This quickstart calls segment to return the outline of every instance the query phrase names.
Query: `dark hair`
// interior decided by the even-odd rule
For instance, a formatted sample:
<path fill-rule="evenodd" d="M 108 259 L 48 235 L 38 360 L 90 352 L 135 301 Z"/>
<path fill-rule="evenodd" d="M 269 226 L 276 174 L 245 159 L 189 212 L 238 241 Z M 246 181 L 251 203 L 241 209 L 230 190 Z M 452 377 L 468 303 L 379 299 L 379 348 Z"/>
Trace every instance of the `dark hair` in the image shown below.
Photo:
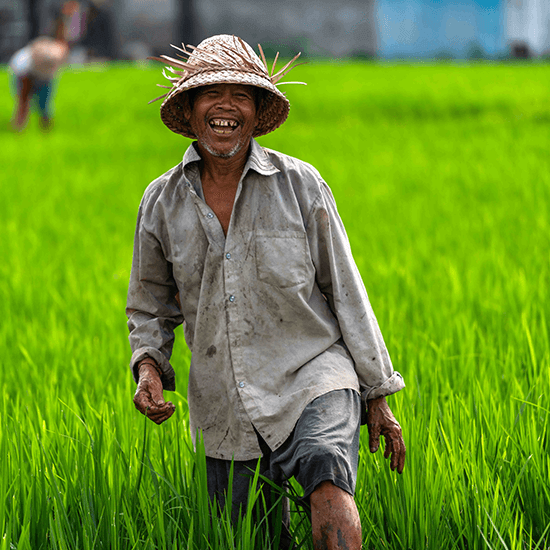
<path fill-rule="evenodd" d="M 254 97 L 255 95 L 255 100 L 256 112 L 260 112 L 263 107 L 264 103 L 265 102 L 266 102 L 271 92 L 263 88 L 258 87 L 254 87 L 255 92 Z"/>
<path fill-rule="evenodd" d="M 186 94 L 179 94 L 179 98 L 180 102 L 186 101 L 185 100 L 184 96 L 187 96 L 187 101 L 190 108 L 192 110 L 194 105 L 195 99 L 197 93 L 199 88 L 192 88 L 188 90 Z"/>

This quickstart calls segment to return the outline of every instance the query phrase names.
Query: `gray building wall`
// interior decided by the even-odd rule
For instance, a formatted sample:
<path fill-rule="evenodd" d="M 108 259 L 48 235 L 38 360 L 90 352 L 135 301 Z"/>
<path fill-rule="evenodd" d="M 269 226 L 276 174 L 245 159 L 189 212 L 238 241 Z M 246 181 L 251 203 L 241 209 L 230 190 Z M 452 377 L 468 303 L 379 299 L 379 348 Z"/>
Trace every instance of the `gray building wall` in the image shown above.
<path fill-rule="evenodd" d="M 275 49 L 302 51 L 307 55 L 326 55 L 336 57 L 342 57 L 355 54 L 375 55 L 377 47 L 377 41 L 374 0 L 342 0 L 338 3 L 331 0 L 318 0 L 314 2 L 298 2 L 294 0 L 280 0 L 276 2 L 272 0 L 236 0 L 227 3 L 216 0 L 202 0 L 197 7 L 197 12 L 208 34 L 228 33 L 238 35 L 255 47 L 257 43 L 270 45 Z"/>
<path fill-rule="evenodd" d="M 126 57 L 133 44 L 140 43 L 151 49 L 151 53 L 157 53 L 166 52 L 168 44 L 176 39 L 174 33 L 178 11 L 178 0 L 120 0 L 120 8 L 117 14 L 119 25 L 121 48 L 121 54 Z"/>
<path fill-rule="evenodd" d="M 374 55 L 377 47 L 375 12 L 375 0 L 343 0 L 339 2 L 328 0 L 317 0 L 313 2 L 302 2 L 294 0 L 233 0 L 229 2 L 218 0 L 202 0 L 194 2 L 194 35 L 192 41 L 177 28 L 181 23 L 181 0 L 123 0 L 122 29 L 123 41 L 148 40 L 154 52 L 167 52 L 170 43 L 197 42 L 210 35 L 226 33 L 240 36 L 255 47 L 259 42 L 269 50 L 281 50 L 282 55 L 296 51 L 301 51 L 308 55 L 327 55 L 341 57 L 353 54 Z"/>

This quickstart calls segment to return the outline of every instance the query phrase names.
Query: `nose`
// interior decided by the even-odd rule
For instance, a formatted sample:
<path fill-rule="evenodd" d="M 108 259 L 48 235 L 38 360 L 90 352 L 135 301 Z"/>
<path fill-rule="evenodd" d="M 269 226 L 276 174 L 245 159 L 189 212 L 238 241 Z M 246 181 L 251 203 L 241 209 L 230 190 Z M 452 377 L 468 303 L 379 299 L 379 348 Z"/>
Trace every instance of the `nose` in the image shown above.
<path fill-rule="evenodd" d="M 219 106 L 225 109 L 229 110 L 233 109 L 233 95 L 230 88 L 229 87 L 224 89 L 222 93 L 219 97 Z"/>

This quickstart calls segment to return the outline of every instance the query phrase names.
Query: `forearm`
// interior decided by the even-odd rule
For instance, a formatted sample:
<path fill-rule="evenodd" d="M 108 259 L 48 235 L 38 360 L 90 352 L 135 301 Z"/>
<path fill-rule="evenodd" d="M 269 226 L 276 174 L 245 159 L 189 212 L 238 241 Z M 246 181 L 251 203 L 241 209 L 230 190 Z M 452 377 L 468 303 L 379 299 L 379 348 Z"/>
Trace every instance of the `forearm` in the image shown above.
<path fill-rule="evenodd" d="M 145 376 L 154 376 L 154 372 L 161 380 L 163 373 L 162 371 L 154 359 L 147 357 L 140 361 L 137 366 L 138 375 L 139 381 Z"/>
<path fill-rule="evenodd" d="M 361 419 L 361 425 L 367 424 L 368 420 L 368 415 L 369 411 L 375 410 L 387 405 L 386 396 L 377 397 L 369 400 L 364 392 L 361 397 L 362 404 Z"/>
<path fill-rule="evenodd" d="M 367 399 L 366 403 L 368 408 L 377 407 L 381 406 L 385 403 L 387 405 L 386 396 L 382 396 L 372 399 Z"/>
<path fill-rule="evenodd" d="M 139 381 L 139 371 L 141 363 L 148 360 L 155 365 L 155 367 L 161 378 L 164 390 L 175 391 L 175 372 L 169 360 L 163 352 L 157 348 L 151 346 L 135 347 L 132 343 L 132 338 L 130 334 L 130 341 L 133 352 L 130 362 L 130 367 L 135 383 Z"/>

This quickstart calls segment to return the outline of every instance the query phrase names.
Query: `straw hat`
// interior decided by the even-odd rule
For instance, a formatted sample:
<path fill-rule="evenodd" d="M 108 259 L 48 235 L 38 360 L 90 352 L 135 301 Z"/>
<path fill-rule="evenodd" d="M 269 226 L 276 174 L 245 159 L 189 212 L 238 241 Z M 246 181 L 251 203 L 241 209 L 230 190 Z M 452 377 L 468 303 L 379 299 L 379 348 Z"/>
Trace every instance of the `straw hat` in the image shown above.
<path fill-rule="evenodd" d="M 291 65 L 300 55 L 296 56 L 279 71 L 274 73 L 278 52 L 270 74 L 262 47 L 258 45 L 262 61 L 250 46 L 240 38 L 230 35 L 217 35 L 206 39 L 196 47 L 182 44 L 183 49 L 173 46 L 179 53 L 180 60 L 163 55 L 159 58 L 151 58 L 168 64 L 169 75 L 163 70 L 164 76 L 171 82 L 173 86 L 160 86 L 171 90 L 167 93 L 155 99 L 149 103 L 165 98 L 160 110 L 163 123 L 172 131 L 189 138 L 196 138 L 184 113 L 182 102 L 186 100 L 187 92 L 191 89 L 214 84 L 239 84 L 255 86 L 267 91 L 267 98 L 259 105 L 258 122 L 252 137 L 264 135 L 274 130 L 284 123 L 289 113 L 290 104 L 286 96 L 274 85 L 296 65 Z"/>

